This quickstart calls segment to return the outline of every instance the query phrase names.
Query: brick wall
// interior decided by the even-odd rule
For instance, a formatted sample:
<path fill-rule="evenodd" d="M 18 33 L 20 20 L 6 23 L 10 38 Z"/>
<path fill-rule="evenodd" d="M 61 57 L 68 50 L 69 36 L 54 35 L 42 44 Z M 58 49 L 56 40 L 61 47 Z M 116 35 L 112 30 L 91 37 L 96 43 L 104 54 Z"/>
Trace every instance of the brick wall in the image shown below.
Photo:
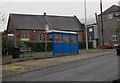
<path fill-rule="evenodd" d="M 42 41 L 45 41 L 45 35 L 44 31 L 45 32 L 44 30 L 34 30 L 36 31 L 32 30 L 16 30 L 15 38 L 16 36 L 16 38 L 20 38 L 21 40 L 22 36 L 23 31 L 24 32 L 28 32 L 29 34 L 29 40 L 31 41 L 35 41 L 36 39 L 36 33 L 40 32 L 43 33 Z M 12 20 L 10 21 L 9 22 L 8 26 L 7 31 L 10 32 L 14 30 L 15 30 L 14 26 L 12 22 Z M 83 41 L 85 41 L 85 32 L 76 32 L 80 34 L 79 40 L 82 42 Z M 46 38 L 47 36 L 47 40 L 49 40 L 50 36 L 51 35 L 47 35 Z"/>

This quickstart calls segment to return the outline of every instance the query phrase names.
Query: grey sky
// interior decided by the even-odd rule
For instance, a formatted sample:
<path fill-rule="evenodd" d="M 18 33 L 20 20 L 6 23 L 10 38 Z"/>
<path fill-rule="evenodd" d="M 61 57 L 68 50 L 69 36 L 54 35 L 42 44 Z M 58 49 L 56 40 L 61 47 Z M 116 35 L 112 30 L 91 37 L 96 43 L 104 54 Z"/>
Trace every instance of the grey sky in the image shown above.
<path fill-rule="evenodd" d="M 7 15 L 11 12 L 12 13 L 18 13 L 37 14 L 41 15 L 45 12 L 47 12 L 48 15 L 58 15 L 71 16 L 76 15 L 80 20 L 81 21 L 83 22 L 83 19 L 81 18 L 84 18 L 84 2 L 2 2 L 2 7 L 4 11 Z M 100 13 L 99 2 L 87 2 L 87 18 L 89 19 L 94 17 L 94 13 L 98 13 L 98 14 Z M 103 11 L 105 10 L 114 4 L 115 5 L 117 5 L 119 0 L 110 0 L 114 2 L 103 2 Z"/>

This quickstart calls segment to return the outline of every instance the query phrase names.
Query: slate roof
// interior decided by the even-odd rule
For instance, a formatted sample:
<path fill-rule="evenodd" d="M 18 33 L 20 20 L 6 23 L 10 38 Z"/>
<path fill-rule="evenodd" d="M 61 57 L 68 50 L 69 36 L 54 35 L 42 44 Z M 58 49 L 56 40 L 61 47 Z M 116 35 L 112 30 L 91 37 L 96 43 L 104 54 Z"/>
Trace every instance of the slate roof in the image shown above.
<path fill-rule="evenodd" d="M 106 9 L 103 13 L 104 14 L 102 15 L 107 14 L 120 11 L 120 6 L 114 5 L 113 4 L 110 8 Z M 100 14 L 99 13 L 99 15 L 100 15 Z"/>
<path fill-rule="evenodd" d="M 46 23 L 47 24 L 49 24 L 51 30 L 67 30 L 78 31 L 82 30 L 83 26 L 79 20 L 78 20 L 76 16 L 70 16 L 72 17 L 68 16 L 60 16 L 44 15 L 35 15 L 19 14 L 10 14 L 9 16 L 9 20 L 10 20 L 12 21 L 15 28 L 16 29 L 31 29 L 36 30 L 34 29 L 41 30 L 45 30 Z"/>

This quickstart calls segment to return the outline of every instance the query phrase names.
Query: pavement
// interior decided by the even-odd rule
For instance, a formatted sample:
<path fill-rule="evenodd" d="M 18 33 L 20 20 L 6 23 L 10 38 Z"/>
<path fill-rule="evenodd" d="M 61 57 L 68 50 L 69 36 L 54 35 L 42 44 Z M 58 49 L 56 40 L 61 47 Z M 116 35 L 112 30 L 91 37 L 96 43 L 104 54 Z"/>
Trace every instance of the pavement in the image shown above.
<path fill-rule="evenodd" d="M 112 49 L 110 50 L 106 50 L 102 51 L 104 50 L 100 50 L 94 51 L 96 50 L 92 51 L 88 51 L 86 52 L 84 51 L 79 54 L 66 56 L 67 55 L 60 57 L 55 57 L 57 56 L 50 58 L 42 58 L 42 59 L 38 57 L 39 58 L 33 58 L 33 57 L 27 60 L 25 60 L 19 61 L 19 60 L 15 62 L 13 62 L 9 64 L 0 65 L 0 70 L 2 70 L 2 76 L 0 76 L 1 77 L 12 75 L 16 74 L 21 73 L 27 72 L 35 70 L 48 68 L 54 66 L 58 65 L 72 62 L 76 61 L 85 60 L 90 58 L 94 58 L 99 56 L 103 56 L 112 54 L 116 55 L 116 50 Z"/>
<path fill-rule="evenodd" d="M 21 55 L 20 58 L 16 59 L 12 59 L 12 56 L 2 57 L 2 63 L 1 62 L 0 65 L 3 64 L 2 65 L 16 62 L 22 61 L 36 59 L 43 59 L 57 57 L 62 56 L 66 56 L 66 54 L 63 54 L 59 55 L 61 54 L 55 55 L 54 56 L 52 52 L 48 52 L 50 53 L 46 53 L 34 54 L 33 53 L 26 55 Z M 101 49 L 97 50 L 83 50 L 79 52 L 79 54 L 83 54 L 90 53 L 102 52 L 103 50 Z M 114 49 L 110 49 L 108 50 L 104 50 L 105 51 L 116 50 Z M 67 54 L 67 56 L 70 55 L 72 54 Z"/>
<path fill-rule="evenodd" d="M 63 57 L 48 59 L 47 59 L 43 61 L 39 60 L 35 61 L 37 62 L 31 61 L 32 63 L 25 62 L 29 65 L 24 65 L 26 66 L 33 66 L 39 68 L 39 69 L 34 71 L 18 74 L 7 76 L 3 77 L 3 81 L 35 81 L 112 81 L 118 79 L 118 56 L 116 56 L 116 53 L 110 52 L 102 52 L 100 53 L 96 53 L 84 55 L 80 55 L 70 56 Z M 49 65 L 56 65 L 56 66 L 49 67 L 47 66 L 51 66 Z M 100 56 L 101 57 L 94 57 L 96 56 Z M 89 58 L 90 59 L 86 59 L 85 57 Z M 67 63 L 65 64 L 60 64 L 61 63 Z M 21 64 L 20 64 L 16 64 L 20 66 Z M 44 66 L 47 65 L 46 68 L 43 67 L 46 67 Z M 43 70 L 40 68 L 44 68 Z M 102 54 L 104 56 L 101 56 Z M 84 57 L 85 60 L 83 60 Z M 23 69 L 25 68 L 26 69 L 24 66 Z M 57 65 L 58 63 L 59 65 Z M 41 65 L 42 67 L 40 67 Z M 110 83 L 112 82 L 108 82 Z M 90 58 L 91 57 L 93 58 Z M 4 70 L 4 67 L 3 68 Z"/>

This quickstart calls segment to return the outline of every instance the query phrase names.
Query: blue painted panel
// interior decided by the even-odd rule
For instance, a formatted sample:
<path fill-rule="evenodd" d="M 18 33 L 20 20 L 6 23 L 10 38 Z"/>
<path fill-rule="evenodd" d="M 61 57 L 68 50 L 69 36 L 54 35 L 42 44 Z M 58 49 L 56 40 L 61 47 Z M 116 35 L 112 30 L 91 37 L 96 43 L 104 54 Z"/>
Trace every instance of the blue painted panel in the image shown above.
<path fill-rule="evenodd" d="M 62 50 L 63 48 L 63 53 L 70 53 L 70 44 L 68 43 L 63 43 Z"/>
<path fill-rule="evenodd" d="M 79 53 L 78 44 L 78 43 L 73 44 L 72 42 L 70 45 L 70 53 Z"/>
<path fill-rule="evenodd" d="M 62 53 L 62 49 L 63 51 L 62 47 L 63 49 L 62 45 L 63 47 L 62 43 L 53 43 L 53 52 L 54 54 L 58 53 Z"/>

